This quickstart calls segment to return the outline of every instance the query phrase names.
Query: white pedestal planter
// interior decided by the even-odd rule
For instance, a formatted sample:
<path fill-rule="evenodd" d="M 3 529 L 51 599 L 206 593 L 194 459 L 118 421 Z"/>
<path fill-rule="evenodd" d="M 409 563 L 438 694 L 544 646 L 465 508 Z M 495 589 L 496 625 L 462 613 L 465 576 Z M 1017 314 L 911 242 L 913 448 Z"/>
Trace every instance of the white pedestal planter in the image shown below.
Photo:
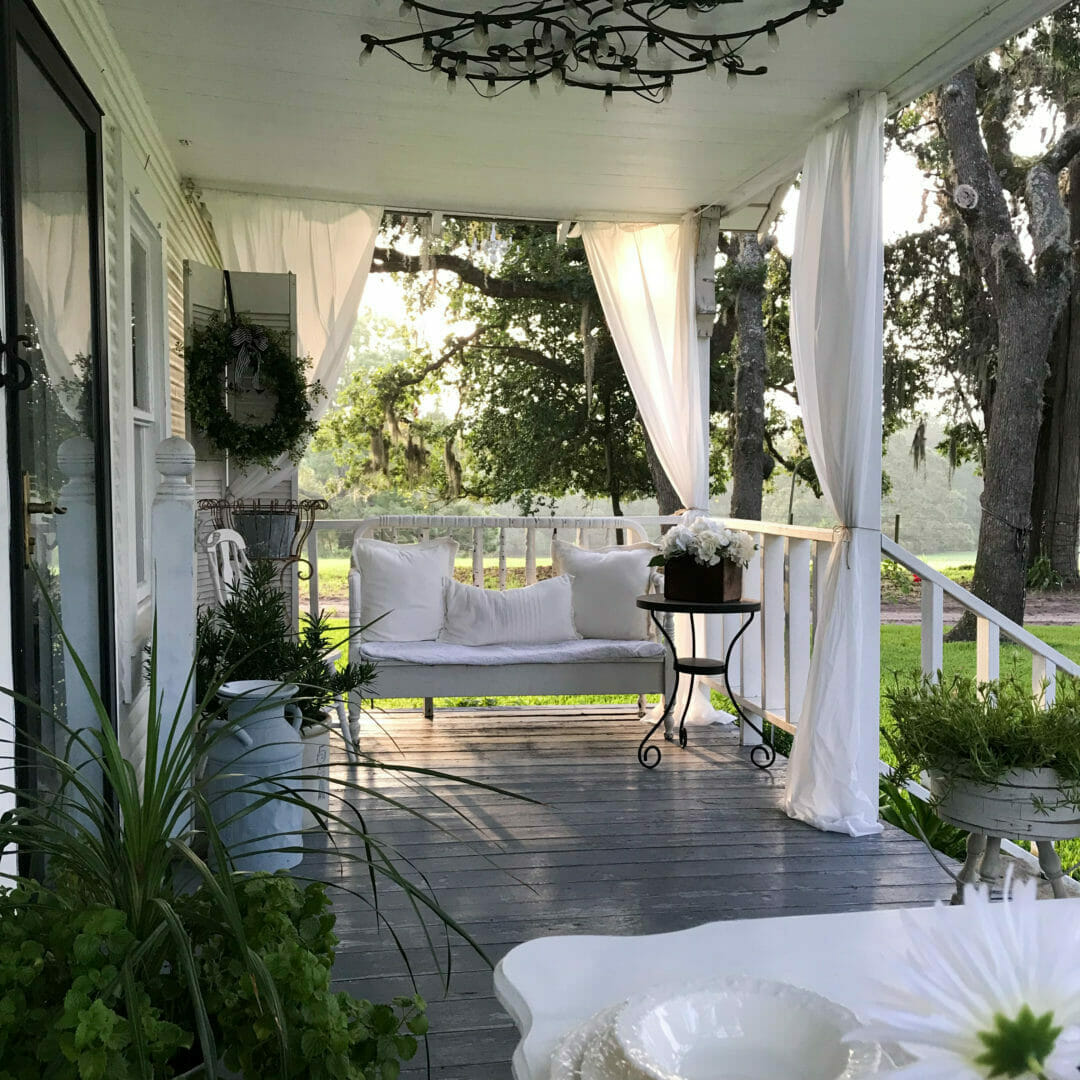
<path fill-rule="evenodd" d="M 1071 797 L 1063 792 L 1056 772 L 1050 769 L 1011 771 L 994 785 L 954 778 L 947 779 L 939 773 L 930 773 L 930 789 L 935 801 L 935 810 L 943 820 L 969 832 L 967 859 L 958 879 L 958 896 L 962 895 L 962 884 L 980 879 L 990 883 L 1000 877 L 1000 845 L 1002 837 L 1026 839 L 1038 843 L 1040 867 L 1050 883 L 1055 897 L 1066 897 L 1061 864 L 1053 845 L 1053 841 L 1080 836 L 1080 814 Z"/>
<path fill-rule="evenodd" d="M 301 738 L 303 746 L 302 787 L 302 797 L 324 814 L 329 811 L 329 792 L 330 728 L 326 725 L 308 725 L 302 729 Z M 322 827 L 311 810 L 304 809 L 302 827 L 305 831 Z"/>
<path fill-rule="evenodd" d="M 272 872 L 297 865 L 301 859 L 301 808 L 292 802 L 271 797 L 298 775 L 302 766 L 302 744 L 299 732 L 286 718 L 286 710 L 299 691 L 295 685 L 259 680 L 229 682 L 220 688 L 217 695 L 228 703 L 229 726 L 216 734 L 206 754 L 207 800 L 221 839 L 239 870 Z"/>

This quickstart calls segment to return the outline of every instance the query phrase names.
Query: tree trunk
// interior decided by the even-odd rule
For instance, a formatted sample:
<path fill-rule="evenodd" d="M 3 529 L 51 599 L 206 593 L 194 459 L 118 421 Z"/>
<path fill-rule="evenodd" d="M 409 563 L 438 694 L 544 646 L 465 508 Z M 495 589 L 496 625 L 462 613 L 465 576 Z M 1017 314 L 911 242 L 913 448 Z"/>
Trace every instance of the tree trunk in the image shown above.
<path fill-rule="evenodd" d="M 988 432 L 979 540 L 972 589 L 973 593 L 1016 623 L 1024 622 L 1028 537 L 1031 525 L 1030 512 L 1048 352 L 1051 338 L 1046 307 L 1029 296 L 1012 297 L 999 320 L 999 348 L 994 410 Z M 950 635 L 950 640 L 974 638 L 974 619 L 965 616 Z"/>
<path fill-rule="evenodd" d="M 736 305 L 738 343 L 733 417 L 734 431 L 732 458 L 732 475 L 733 483 L 730 513 L 733 518 L 757 520 L 761 519 L 764 467 L 766 346 L 763 316 L 765 277 L 764 249 L 754 234 L 743 234 L 739 239 L 737 262 L 739 270 L 739 286 Z"/>
<path fill-rule="evenodd" d="M 980 125 L 975 70 L 970 68 L 957 74 L 937 94 L 937 110 L 955 172 L 952 181 L 971 188 L 975 198 L 959 209 L 997 317 L 999 341 L 993 411 L 987 429 L 982 512 L 972 592 L 1013 621 L 1023 623 L 1025 602 L 1027 554 L 1035 471 L 1049 348 L 1068 288 L 1068 256 L 1060 241 L 1062 207 L 1051 167 L 1039 162 L 1026 172 L 1029 214 L 1035 243 L 1037 274 L 1027 263 L 1014 229 L 1000 174 L 992 164 Z M 966 615 L 950 634 L 950 640 L 970 640 L 975 634 L 975 619 Z"/>
<path fill-rule="evenodd" d="M 1050 372 L 1046 388 L 1044 417 L 1040 435 L 1032 513 L 1032 539 L 1029 562 L 1044 554 L 1067 588 L 1080 586 L 1077 560 L 1078 542 L 1080 538 L 1080 374 L 1080 279 L 1074 279 L 1070 299 L 1062 313 L 1050 354 Z M 1080 158 L 1071 164 L 1069 175 L 1070 232 L 1074 245 L 1080 244 Z"/>
<path fill-rule="evenodd" d="M 649 435 L 639 417 L 644 435 L 646 455 L 655 490 L 660 516 L 672 515 L 683 507 L 683 503 L 666 473 L 657 455 Z"/>

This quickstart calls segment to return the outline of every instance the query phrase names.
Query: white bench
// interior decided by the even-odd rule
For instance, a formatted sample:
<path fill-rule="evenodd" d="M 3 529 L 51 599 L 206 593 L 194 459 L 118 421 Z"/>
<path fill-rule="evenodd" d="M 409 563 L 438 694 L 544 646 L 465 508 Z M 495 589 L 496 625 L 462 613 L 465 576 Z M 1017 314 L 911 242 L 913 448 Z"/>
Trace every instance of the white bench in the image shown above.
<path fill-rule="evenodd" d="M 638 694 L 638 716 L 644 716 L 644 694 L 665 694 L 671 682 L 669 651 L 657 640 L 613 640 L 583 639 L 547 645 L 513 645 L 463 646 L 431 641 L 362 643 L 357 639 L 350 644 L 350 656 L 355 662 L 363 658 L 378 662 L 376 688 L 379 699 L 424 698 L 426 717 L 432 718 L 434 697 L 544 696 L 590 694 Z M 508 551 L 516 538 L 524 557 L 524 584 L 537 581 L 537 542 L 539 533 L 545 560 L 554 534 L 582 545 L 598 547 L 608 543 L 637 543 L 649 539 L 643 526 L 628 518 L 572 518 L 416 516 L 381 516 L 366 521 L 354 535 L 407 543 L 449 533 L 466 542 L 461 550 L 471 550 L 473 584 L 485 588 L 485 541 L 492 530 L 497 533 L 497 570 L 491 576 L 496 587 L 505 590 L 508 580 Z M 350 623 L 359 625 L 361 605 L 355 575 L 350 575 Z M 350 728 L 354 744 L 358 736 L 364 701 L 349 699 Z M 599 531 L 604 540 L 589 545 Z"/>

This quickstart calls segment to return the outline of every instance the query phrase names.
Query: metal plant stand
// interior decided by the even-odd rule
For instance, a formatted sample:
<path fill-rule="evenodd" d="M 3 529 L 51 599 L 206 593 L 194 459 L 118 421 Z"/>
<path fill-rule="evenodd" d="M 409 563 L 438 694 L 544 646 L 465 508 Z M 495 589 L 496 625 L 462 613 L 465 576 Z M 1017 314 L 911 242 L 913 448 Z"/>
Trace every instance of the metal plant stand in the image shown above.
<path fill-rule="evenodd" d="M 759 601 L 742 600 L 717 603 L 670 600 L 659 594 L 650 594 L 637 597 L 637 606 L 648 611 L 671 652 L 675 677 L 673 687 L 665 702 L 663 713 L 641 741 L 638 750 L 638 761 L 646 768 L 654 768 L 659 764 L 662 755 L 659 746 L 649 744 L 658 729 L 670 719 L 676 705 L 681 676 L 686 675 L 691 683 L 679 721 L 678 740 L 680 747 L 687 746 L 686 720 L 693 694 L 693 681 L 696 677 L 723 675 L 729 698 L 741 721 L 762 737 L 763 741 L 750 750 L 751 762 L 763 770 L 771 767 L 776 758 L 776 752 L 765 736 L 763 730 L 739 705 L 730 683 L 729 667 L 735 645 L 750 626 L 761 605 Z M 673 638 L 659 618 L 661 614 L 715 615 L 738 614 L 747 616 L 729 643 L 724 660 L 697 656 L 696 628 L 691 617 L 691 655 L 680 657 Z"/>

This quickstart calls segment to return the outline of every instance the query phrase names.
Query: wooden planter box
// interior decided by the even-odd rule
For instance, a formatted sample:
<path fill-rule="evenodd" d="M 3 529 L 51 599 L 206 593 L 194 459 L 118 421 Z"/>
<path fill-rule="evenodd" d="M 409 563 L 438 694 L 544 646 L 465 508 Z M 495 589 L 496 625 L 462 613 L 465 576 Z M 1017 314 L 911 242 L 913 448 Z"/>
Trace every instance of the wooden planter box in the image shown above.
<path fill-rule="evenodd" d="M 944 821 L 968 831 L 994 836 L 1015 837 L 1037 840 L 1056 840 L 1080 837 L 1080 812 L 1071 804 L 1070 794 L 1063 792 L 1056 771 L 1049 769 L 1017 770 L 1006 774 L 998 784 L 990 785 L 960 778 L 946 778 L 940 773 L 930 772 L 930 786 L 936 812 Z"/>
<path fill-rule="evenodd" d="M 681 557 L 668 561 L 664 566 L 664 595 L 666 599 L 685 602 L 714 603 L 737 601 L 741 599 L 743 570 L 737 564 L 724 560 L 715 566 L 702 566 L 691 557 Z"/>

